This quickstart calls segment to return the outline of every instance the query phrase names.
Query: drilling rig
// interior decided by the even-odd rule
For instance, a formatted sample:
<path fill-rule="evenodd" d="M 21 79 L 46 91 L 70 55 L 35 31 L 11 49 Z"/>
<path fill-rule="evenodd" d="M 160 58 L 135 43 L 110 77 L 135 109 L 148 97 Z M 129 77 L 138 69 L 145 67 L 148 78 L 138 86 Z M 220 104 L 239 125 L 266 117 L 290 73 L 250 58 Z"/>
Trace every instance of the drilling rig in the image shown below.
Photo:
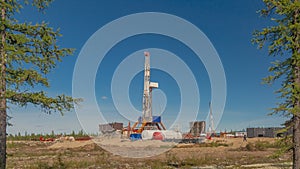
<path fill-rule="evenodd" d="M 158 83 L 156 82 L 150 82 L 150 56 L 149 52 L 144 52 L 145 57 L 145 61 L 144 78 L 144 82 L 143 99 L 143 122 L 152 122 L 153 119 L 152 114 L 152 89 L 154 88 L 158 88 Z"/>
<path fill-rule="evenodd" d="M 144 76 L 144 81 L 143 100 L 142 104 L 143 106 L 142 115 L 138 120 L 133 126 L 131 130 L 132 131 L 138 133 L 142 133 L 143 130 L 167 130 L 161 121 L 161 117 L 159 116 L 153 116 L 152 113 L 152 91 L 154 88 L 158 88 L 158 83 L 156 82 L 151 82 L 150 79 L 150 53 L 148 52 L 144 52 L 145 59 Z M 135 128 L 138 127 L 137 129 Z"/>

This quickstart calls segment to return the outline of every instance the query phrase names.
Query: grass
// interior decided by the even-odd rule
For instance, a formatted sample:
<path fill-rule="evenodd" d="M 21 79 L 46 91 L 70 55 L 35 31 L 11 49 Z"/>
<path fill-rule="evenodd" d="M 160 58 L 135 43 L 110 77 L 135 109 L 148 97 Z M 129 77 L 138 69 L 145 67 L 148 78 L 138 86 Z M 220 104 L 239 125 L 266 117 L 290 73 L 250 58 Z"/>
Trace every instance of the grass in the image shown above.
<path fill-rule="evenodd" d="M 25 143 L 19 143 L 11 142 L 7 142 L 6 147 L 7 145 L 7 148 L 11 149 L 15 149 L 25 147 L 29 145 Z"/>
<path fill-rule="evenodd" d="M 98 158 L 100 159 L 99 161 L 97 157 L 97 160 L 93 159 L 94 160 L 68 160 L 66 159 L 64 154 L 62 153 L 58 155 L 53 163 L 46 162 L 42 161 L 38 162 L 37 165 L 33 166 L 32 169 L 60 169 L 77 168 L 92 168 L 97 164 L 99 165 L 104 163 L 106 161 L 102 158 Z"/>
<path fill-rule="evenodd" d="M 281 148 L 281 144 L 280 144 L 277 142 L 260 141 L 259 141 L 257 141 L 253 143 L 247 143 L 246 147 L 245 145 L 245 150 L 250 151 L 265 151 L 270 148 L 274 148 L 278 149 Z"/>
<path fill-rule="evenodd" d="M 122 158 L 105 151 L 101 147 L 95 146 L 90 146 L 71 149 L 48 149 L 45 145 L 38 142 L 35 144 L 25 142 L 15 142 L 9 143 L 8 150 L 9 150 L 8 163 L 8 168 L 14 168 L 17 166 L 21 166 L 18 168 L 43 169 L 41 168 L 50 169 L 59 168 L 57 169 L 71 168 L 138 168 L 149 168 L 153 169 L 168 168 L 188 168 L 211 165 L 218 166 L 230 166 L 228 165 L 239 166 L 254 163 L 263 163 L 267 162 L 270 163 L 274 162 L 274 163 L 278 162 L 278 159 L 271 159 L 266 156 L 258 155 L 256 154 L 270 154 L 271 151 L 275 151 L 278 146 L 275 142 L 270 142 L 258 141 L 248 145 L 248 147 L 241 151 L 231 151 L 222 155 L 218 155 L 218 147 L 223 146 L 227 150 L 229 150 L 231 145 L 227 143 L 214 141 L 215 142 L 195 145 L 187 145 L 183 150 L 181 147 L 170 150 L 159 157 L 148 158 L 144 159 L 138 159 Z M 199 152 L 203 150 L 207 152 L 203 154 Z M 183 152 L 186 151 L 184 156 L 180 153 Z M 212 149 L 208 148 L 201 148 L 204 147 L 213 147 Z M 214 150 L 213 152 L 209 152 L 206 150 Z M 224 151 L 224 148 L 220 149 Z"/>
<path fill-rule="evenodd" d="M 182 145 L 179 147 L 176 148 L 183 148 L 198 147 L 218 147 L 222 146 L 224 147 L 228 147 L 233 145 L 233 143 L 228 144 L 223 142 L 215 141 L 208 143 L 202 143 L 194 145 L 189 144 L 185 145 Z"/>
<path fill-rule="evenodd" d="M 165 165 L 166 165 L 173 168 L 188 168 L 197 166 L 210 165 L 214 163 L 216 159 L 211 156 L 205 155 L 205 156 L 200 158 L 193 155 L 188 156 L 183 159 L 181 159 L 174 154 L 173 154 L 169 152 L 165 153 L 166 159 Z"/>

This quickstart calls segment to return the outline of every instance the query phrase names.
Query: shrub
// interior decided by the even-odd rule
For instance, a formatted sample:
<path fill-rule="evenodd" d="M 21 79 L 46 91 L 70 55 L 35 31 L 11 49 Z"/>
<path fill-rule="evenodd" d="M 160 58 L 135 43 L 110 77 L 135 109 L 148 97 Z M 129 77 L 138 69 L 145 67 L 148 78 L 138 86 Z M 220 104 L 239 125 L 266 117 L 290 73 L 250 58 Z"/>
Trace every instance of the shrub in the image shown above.
<path fill-rule="evenodd" d="M 255 147 L 253 143 L 248 143 L 245 148 L 246 148 L 247 151 L 254 151 L 255 149 Z"/>
<path fill-rule="evenodd" d="M 264 151 L 268 149 L 269 148 L 280 148 L 280 144 L 276 143 L 278 142 L 273 143 L 265 141 L 257 141 L 253 143 L 248 143 L 245 148 L 246 148 L 247 151 Z"/>

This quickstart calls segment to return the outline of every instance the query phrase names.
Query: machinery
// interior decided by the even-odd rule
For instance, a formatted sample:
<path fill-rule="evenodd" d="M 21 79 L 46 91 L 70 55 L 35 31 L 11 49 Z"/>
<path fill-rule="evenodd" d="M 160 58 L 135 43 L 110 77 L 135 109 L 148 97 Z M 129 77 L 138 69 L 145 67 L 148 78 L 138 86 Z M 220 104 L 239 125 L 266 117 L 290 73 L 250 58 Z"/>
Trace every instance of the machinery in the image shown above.
<path fill-rule="evenodd" d="M 131 130 L 132 132 L 137 133 L 142 133 L 144 129 L 145 130 L 167 130 L 161 121 L 161 117 L 159 116 L 152 116 L 152 91 L 154 88 L 158 88 L 158 83 L 156 82 L 151 82 L 150 79 L 150 53 L 148 52 L 144 52 L 145 60 L 144 77 L 144 81 L 143 100 L 143 105 L 142 116 L 138 120 L 133 126 Z"/>
<path fill-rule="evenodd" d="M 127 130 L 125 129 L 128 133 L 130 139 L 134 141 L 135 140 L 141 140 L 139 139 L 148 140 L 157 140 L 177 142 L 190 143 L 200 143 L 204 141 L 206 137 L 201 137 L 200 133 L 205 132 L 205 123 L 201 122 L 201 132 L 197 130 L 196 133 L 200 132 L 199 135 L 188 137 L 183 137 L 182 133 L 178 131 L 167 130 L 161 120 L 161 116 L 153 116 L 152 111 L 152 93 L 153 89 L 158 88 L 158 83 L 150 81 L 150 52 L 144 52 L 145 60 L 144 77 L 143 104 L 142 116 L 138 118 L 138 121 L 134 123 L 131 129 L 129 122 Z M 194 125 L 195 121 L 193 124 Z"/>

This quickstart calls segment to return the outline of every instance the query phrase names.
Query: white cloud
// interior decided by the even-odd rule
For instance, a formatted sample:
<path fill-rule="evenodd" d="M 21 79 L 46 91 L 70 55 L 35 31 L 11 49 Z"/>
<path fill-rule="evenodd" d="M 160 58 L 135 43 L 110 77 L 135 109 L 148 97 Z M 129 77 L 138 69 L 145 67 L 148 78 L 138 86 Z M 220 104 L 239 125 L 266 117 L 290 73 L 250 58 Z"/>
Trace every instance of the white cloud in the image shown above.
<path fill-rule="evenodd" d="M 102 96 L 101 99 L 103 100 L 105 100 L 109 97 L 105 96 Z"/>

